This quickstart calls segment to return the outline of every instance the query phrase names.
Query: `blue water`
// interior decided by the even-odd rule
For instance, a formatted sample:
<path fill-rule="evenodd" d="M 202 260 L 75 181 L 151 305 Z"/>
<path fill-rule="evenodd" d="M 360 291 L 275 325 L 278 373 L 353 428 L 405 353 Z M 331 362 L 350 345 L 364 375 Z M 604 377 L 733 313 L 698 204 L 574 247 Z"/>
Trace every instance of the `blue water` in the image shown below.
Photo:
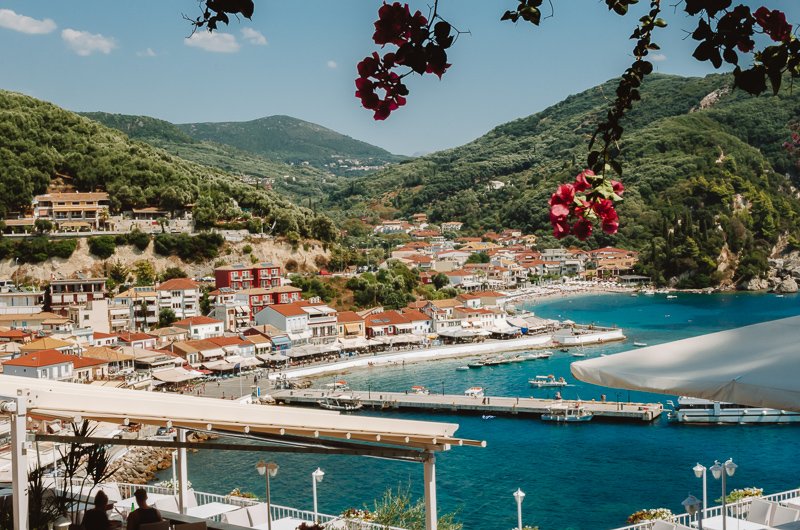
<path fill-rule="evenodd" d="M 795 460 L 799 426 L 687 426 L 667 424 L 666 417 L 651 424 L 614 424 L 554 425 L 531 418 L 501 418 L 483 420 L 478 417 L 394 412 L 393 417 L 459 423 L 458 436 L 488 441 L 488 448 L 455 448 L 437 458 L 439 513 L 456 510 L 466 529 L 509 529 L 516 525 L 516 505 L 512 494 L 518 486 L 527 493 L 523 506 L 523 522 L 545 529 L 596 530 L 624 525 L 627 516 L 638 509 L 664 506 L 680 513 L 680 502 L 691 492 L 700 498 L 703 488 L 690 469 L 699 461 L 708 466 L 716 459 L 732 458 L 740 465 L 728 488 L 755 486 L 771 491 L 800 487 Z M 624 343 L 585 348 L 588 357 L 630 349 L 634 340 L 654 344 L 773 319 L 800 314 L 800 297 L 744 294 L 720 295 L 681 295 L 669 301 L 663 295 L 647 296 L 604 295 L 546 301 L 528 305 L 539 316 L 622 326 L 629 339 Z M 553 358 L 462 372 L 455 370 L 465 359 L 373 368 L 347 374 L 346 379 L 354 389 L 402 391 L 415 384 L 428 386 L 433 392 L 460 393 L 473 384 L 485 387 L 489 395 L 549 396 L 552 390 L 532 390 L 526 380 L 539 373 L 566 377 L 573 385 L 561 390 L 565 398 L 597 399 L 605 393 L 609 400 L 665 401 L 669 396 L 613 390 L 574 381 L 569 372 L 570 354 L 557 352 Z M 318 488 L 320 512 L 337 513 L 348 507 L 363 507 L 389 487 L 410 486 L 414 496 L 422 493 L 422 465 L 358 457 L 299 455 L 274 455 L 281 470 L 272 483 L 273 502 L 311 510 L 311 474 L 318 465 L 327 473 Z M 236 487 L 263 495 L 263 482 L 254 467 L 260 455 L 203 451 L 190 456 L 189 477 L 196 489 L 224 493 Z M 719 484 L 709 477 L 709 500 L 719 497 Z"/>

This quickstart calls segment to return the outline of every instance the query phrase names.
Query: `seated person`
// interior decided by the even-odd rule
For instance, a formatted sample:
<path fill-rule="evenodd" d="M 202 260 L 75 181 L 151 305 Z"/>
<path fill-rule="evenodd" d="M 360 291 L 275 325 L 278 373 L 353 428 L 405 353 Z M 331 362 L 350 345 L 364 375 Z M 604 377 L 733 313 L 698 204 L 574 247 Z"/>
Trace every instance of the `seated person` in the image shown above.
<path fill-rule="evenodd" d="M 94 502 L 94 507 L 85 512 L 82 522 L 82 527 L 86 530 L 109 530 L 120 525 L 118 521 L 110 521 L 107 514 L 109 508 L 108 497 L 102 490 L 96 494 Z"/>
<path fill-rule="evenodd" d="M 140 525 L 158 522 L 162 521 L 163 519 L 159 511 L 155 508 L 149 506 L 147 502 L 147 490 L 139 488 L 134 493 L 138 508 L 129 515 L 127 522 L 127 530 L 139 530 Z"/>

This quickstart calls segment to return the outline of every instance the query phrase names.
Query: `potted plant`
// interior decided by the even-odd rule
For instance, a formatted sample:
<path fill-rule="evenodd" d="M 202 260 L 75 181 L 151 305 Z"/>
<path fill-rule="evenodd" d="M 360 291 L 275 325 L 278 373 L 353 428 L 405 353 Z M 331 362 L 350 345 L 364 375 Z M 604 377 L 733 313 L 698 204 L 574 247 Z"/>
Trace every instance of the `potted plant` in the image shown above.
<path fill-rule="evenodd" d="M 627 519 L 627 524 L 631 525 L 647 521 L 663 520 L 668 522 L 672 520 L 674 514 L 667 508 L 657 508 L 653 509 L 645 509 L 632 513 Z"/>
<path fill-rule="evenodd" d="M 748 512 L 750 505 L 749 501 L 755 498 L 763 496 L 763 489 L 755 487 L 745 487 L 747 488 L 733 489 L 725 498 L 725 503 L 730 506 L 729 508 L 732 515 L 736 517 L 741 517 Z M 721 497 L 715 500 L 719 503 L 723 502 Z"/>

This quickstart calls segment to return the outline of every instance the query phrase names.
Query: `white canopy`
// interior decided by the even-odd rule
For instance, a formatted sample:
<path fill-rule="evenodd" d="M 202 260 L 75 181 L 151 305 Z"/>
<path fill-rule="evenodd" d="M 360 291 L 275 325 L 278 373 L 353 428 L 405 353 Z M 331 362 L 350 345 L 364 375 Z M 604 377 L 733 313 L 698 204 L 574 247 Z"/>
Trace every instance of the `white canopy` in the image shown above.
<path fill-rule="evenodd" d="M 191 429 L 210 429 L 244 433 L 265 433 L 279 436 L 290 435 L 312 438 L 320 437 L 344 440 L 378 442 L 389 445 L 436 449 L 446 449 L 451 445 L 483 445 L 482 443 L 454 438 L 457 424 L 361 416 L 342 415 L 333 412 L 287 406 L 247 405 L 224 400 L 168 393 L 159 393 L 103 387 L 4 375 L 0 375 L 0 387 L 6 395 L 28 395 L 28 413 L 67 418 L 81 417 L 86 419 L 119 423 L 125 420 L 162 426 L 170 422 L 173 426 Z"/>
<path fill-rule="evenodd" d="M 155 371 L 152 373 L 152 377 L 160 381 L 168 383 L 178 383 L 183 382 L 200 377 L 202 377 L 203 374 L 194 370 L 190 371 L 183 368 L 170 368 L 168 369 Z"/>
<path fill-rule="evenodd" d="M 609 387 L 688 396 L 760 407 L 800 411 L 800 316 L 783 319 L 710 334 L 573 363 L 571 367 L 572 374 L 582 381 Z"/>

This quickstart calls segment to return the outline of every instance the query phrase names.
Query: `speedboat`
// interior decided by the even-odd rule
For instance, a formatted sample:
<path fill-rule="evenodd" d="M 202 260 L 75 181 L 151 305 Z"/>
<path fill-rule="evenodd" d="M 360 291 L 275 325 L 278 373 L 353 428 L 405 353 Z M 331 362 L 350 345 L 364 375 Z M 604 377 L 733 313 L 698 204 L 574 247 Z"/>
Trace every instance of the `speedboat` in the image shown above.
<path fill-rule="evenodd" d="M 334 391 L 344 391 L 349 390 L 349 386 L 347 382 L 343 380 L 339 380 L 332 383 L 326 383 L 325 387 Z"/>
<path fill-rule="evenodd" d="M 483 387 L 477 386 L 473 386 L 464 391 L 464 395 L 468 397 L 484 397 L 484 391 Z"/>
<path fill-rule="evenodd" d="M 647 345 L 647 343 L 641 342 L 633 342 L 633 345 L 637 347 L 646 347 Z"/>
<path fill-rule="evenodd" d="M 477 360 L 467 364 L 468 368 L 481 368 L 485 366 L 485 362 L 481 360 Z"/>
<path fill-rule="evenodd" d="M 456 368 L 456 371 L 467 371 L 471 368 L 469 367 L 470 366 L 464 365 Z"/>
<path fill-rule="evenodd" d="M 667 295 L 666 298 L 669 299 L 674 299 L 678 298 L 677 295 Z"/>
<path fill-rule="evenodd" d="M 554 353 L 553 352 L 548 350 L 549 351 L 544 351 L 537 354 L 537 359 L 548 359 L 554 355 Z"/>
<path fill-rule="evenodd" d="M 426 387 L 418 385 L 415 385 L 411 387 L 411 392 L 412 394 L 423 395 L 428 395 L 431 393 L 430 392 Z"/>
<path fill-rule="evenodd" d="M 572 357 L 576 357 L 581 358 L 586 357 L 586 353 L 581 351 L 577 351 L 575 352 L 571 353 Z"/>
<path fill-rule="evenodd" d="M 510 359 L 500 356 L 487 360 L 484 362 L 484 366 L 494 366 L 499 365 L 508 364 L 512 361 Z"/>
<path fill-rule="evenodd" d="M 580 422 L 587 422 L 593 420 L 593 415 L 582 408 L 556 407 L 551 407 L 546 414 L 542 414 L 541 420 L 546 421 L 563 423 Z"/>
<path fill-rule="evenodd" d="M 540 388 L 549 387 L 562 387 L 567 386 L 567 383 L 563 377 L 556 379 L 554 375 L 538 375 L 528 381 L 533 386 Z"/>
<path fill-rule="evenodd" d="M 318 401 L 318 403 L 323 409 L 344 412 L 349 412 L 356 411 L 362 408 L 363 404 L 358 397 L 352 394 L 332 394 Z"/>
<path fill-rule="evenodd" d="M 674 408 L 668 412 L 668 420 L 680 423 L 711 424 L 741 424 L 748 423 L 773 424 L 796 423 L 800 422 L 800 413 L 790 411 L 756 407 L 708 400 L 683 396 L 679 396 L 677 405 L 670 400 L 666 403 Z"/>
<path fill-rule="evenodd" d="M 515 363 L 522 362 L 526 360 L 522 355 L 516 355 L 508 359 L 511 363 Z"/>

